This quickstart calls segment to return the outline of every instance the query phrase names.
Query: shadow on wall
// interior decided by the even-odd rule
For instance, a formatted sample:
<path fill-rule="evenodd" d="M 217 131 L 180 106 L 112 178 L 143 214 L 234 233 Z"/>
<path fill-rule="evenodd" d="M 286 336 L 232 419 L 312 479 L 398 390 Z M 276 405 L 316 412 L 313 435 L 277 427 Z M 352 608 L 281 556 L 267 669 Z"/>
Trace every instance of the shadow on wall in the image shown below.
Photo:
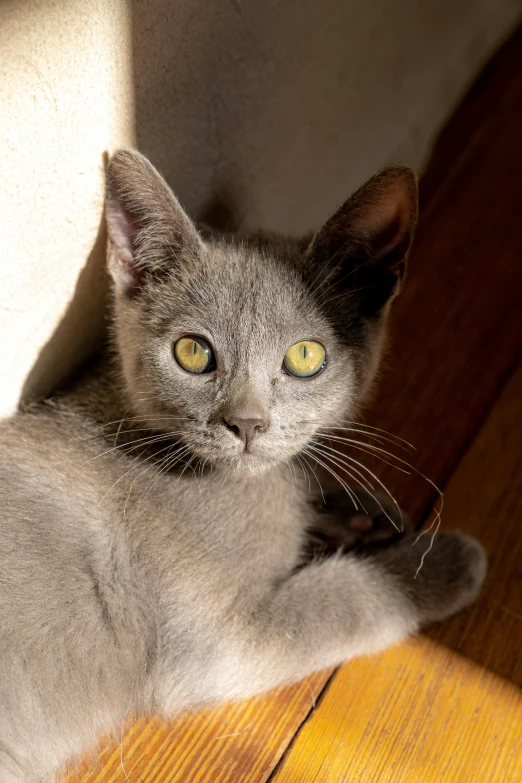
<path fill-rule="evenodd" d="M 137 145 L 163 173 L 188 211 L 194 215 L 214 192 L 227 188 L 241 206 L 244 227 L 300 234 L 313 230 L 366 178 L 387 163 L 404 162 L 418 168 L 425 164 L 434 137 L 482 64 L 510 28 L 516 15 L 510 0 L 460 0 L 429 0 L 421 5 L 414 0 L 382 0 L 368 5 L 348 0 L 263 0 L 228 0 L 211 4 L 204 0 L 148 1 L 131 0 L 136 108 Z"/>
<path fill-rule="evenodd" d="M 272 230 L 298 235 L 315 229 L 360 182 L 385 164 L 402 160 L 418 168 L 423 164 L 438 129 L 485 58 L 511 28 L 515 14 L 510 0 L 470 0 L 428 0 L 420 5 L 414 0 L 384 0 L 367 5 L 350 0 L 287 0 L 225 0 L 221 3 L 208 3 L 203 0 L 147 0 L 130 0 L 137 146 L 161 170 L 189 212 L 196 214 L 219 192 L 231 194 L 243 228 Z M 100 227 L 97 239 L 77 283 L 75 294 L 59 327 L 45 346 L 24 385 L 23 397 L 36 396 L 52 387 L 52 363 L 74 368 L 99 344 L 104 327 L 99 291 L 106 291 L 104 228 Z"/>
<path fill-rule="evenodd" d="M 60 364 L 70 368 L 71 372 L 78 368 L 86 357 L 93 354 L 105 340 L 105 321 L 104 316 L 108 287 L 108 281 L 105 266 L 106 243 L 107 239 L 105 221 L 103 217 L 91 252 L 85 265 L 79 274 L 72 298 L 63 316 L 51 337 L 41 350 L 37 360 L 25 380 L 21 395 L 21 402 L 44 397 L 56 383 L 56 358 L 60 357 Z"/>
<path fill-rule="evenodd" d="M 211 4 L 198 0 L 181 0 L 169 5 L 162 0 L 151 0 L 146 4 L 132 2 L 137 145 L 160 169 L 192 215 L 217 191 L 227 190 L 239 206 L 244 227 L 300 234 L 316 228 L 338 203 L 390 155 L 390 133 L 384 158 L 380 149 L 378 112 L 391 114 L 391 101 L 378 86 L 378 69 L 369 62 L 380 59 L 348 44 L 353 39 L 378 42 L 380 21 L 372 14 L 362 14 L 344 0 L 328 0 L 319 6 L 314 0 L 284 3 L 279 0 L 267 0 L 262 4 L 240 0 Z M 346 154 L 349 142 L 365 154 Z M 375 90 L 380 92 L 379 112 L 375 110 Z M 353 124 L 354 112 L 365 121 Z M 371 126 L 376 128 L 374 135 L 367 135 Z"/>

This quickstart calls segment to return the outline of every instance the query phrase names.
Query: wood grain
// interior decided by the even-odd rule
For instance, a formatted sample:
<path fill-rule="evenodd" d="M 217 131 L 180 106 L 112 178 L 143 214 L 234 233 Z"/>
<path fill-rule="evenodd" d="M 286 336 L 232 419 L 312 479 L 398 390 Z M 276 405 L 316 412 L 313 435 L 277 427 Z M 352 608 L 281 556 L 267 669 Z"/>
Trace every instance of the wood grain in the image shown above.
<path fill-rule="evenodd" d="M 298 728 L 308 715 L 329 677 L 328 671 L 315 675 L 300 683 L 242 703 L 221 706 L 216 709 L 179 717 L 171 721 L 163 721 L 153 718 L 128 723 L 118 738 L 102 741 L 100 747 L 67 776 L 66 783 L 164 783 L 201 783 L 206 780 L 215 783 L 255 783 L 267 780 Z"/>
<path fill-rule="evenodd" d="M 415 639 L 374 658 L 362 659 L 345 664 L 333 680 L 316 713 L 308 721 L 273 779 L 273 783 L 340 783 L 344 781 L 391 783 L 431 782 L 512 783 L 522 780 L 522 695 L 517 685 L 522 685 L 522 597 L 521 582 L 522 538 L 520 534 L 522 486 L 522 439 L 519 432 L 522 419 L 522 364 L 448 486 L 446 527 L 456 527 L 480 537 L 490 551 L 490 570 L 482 598 L 469 610 L 432 630 L 428 637 Z"/>
<path fill-rule="evenodd" d="M 360 660 L 342 668 L 317 711 L 306 724 L 285 760 L 271 780 L 275 783 L 417 783 L 516 783 L 522 764 L 520 741 L 522 722 L 522 705 L 518 689 L 456 654 L 426 639 L 414 639 L 387 653 L 370 660 Z"/>
<path fill-rule="evenodd" d="M 470 613 L 462 615 L 430 632 L 431 638 L 454 649 L 516 684 L 522 686 L 522 469 L 522 361 L 447 488 L 444 526 L 458 528 L 475 535 L 487 549 L 489 561 L 489 572 L 483 596 Z"/>

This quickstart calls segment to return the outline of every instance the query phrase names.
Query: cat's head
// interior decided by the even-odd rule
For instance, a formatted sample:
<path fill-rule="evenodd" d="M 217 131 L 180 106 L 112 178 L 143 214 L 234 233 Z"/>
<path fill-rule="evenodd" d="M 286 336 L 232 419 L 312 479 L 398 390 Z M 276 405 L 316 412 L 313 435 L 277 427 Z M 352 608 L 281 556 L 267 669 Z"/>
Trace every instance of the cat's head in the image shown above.
<path fill-rule="evenodd" d="M 114 283 L 115 305 L 114 328 L 127 396 L 136 414 L 151 428 L 173 432 L 195 455 L 211 464 L 257 472 L 300 453 L 317 431 L 352 416 L 366 394 L 376 371 L 389 304 L 400 288 L 417 216 L 416 176 L 406 167 L 391 167 L 374 176 L 345 202 L 315 235 L 305 240 L 288 240 L 270 236 L 203 238 L 152 164 L 136 152 L 121 149 L 112 159 L 108 168 L 107 217 L 109 236 L 109 268 Z"/>

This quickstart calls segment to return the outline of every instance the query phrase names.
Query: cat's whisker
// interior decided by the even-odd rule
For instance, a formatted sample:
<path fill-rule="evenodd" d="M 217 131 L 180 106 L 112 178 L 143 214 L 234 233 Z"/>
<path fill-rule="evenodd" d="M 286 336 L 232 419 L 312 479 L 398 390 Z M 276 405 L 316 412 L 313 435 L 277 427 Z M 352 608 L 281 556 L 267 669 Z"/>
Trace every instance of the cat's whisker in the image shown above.
<path fill-rule="evenodd" d="M 351 439 L 328 435 L 332 440 L 348 443 L 353 448 L 358 449 L 378 458 L 395 469 L 409 475 L 413 472 L 425 480 L 435 490 L 439 497 L 441 502 L 440 509 L 434 511 L 436 518 L 440 519 L 442 514 L 443 504 L 443 493 L 436 484 L 417 468 L 405 460 L 384 450 L 369 444 L 364 444 L 365 448 L 361 446 L 360 442 Z M 403 465 L 410 469 L 408 470 L 400 467 L 385 459 L 381 455 L 381 451 Z M 370 471 L 366 466 L 362 466 L 362 463 L 358 463 L 366 470 Z M 349 459 L 355 461 L 350 456 L 344 455 Z M 372 474 L 377 481 L 379 481 L 376 476 Z"/>
<path fill-rule="evenodd" d="M 343 297 L 352 296 L 357 292 L 375 289 L 381 288 L 384 286 L 374 285 L 372 286 L 364 286 L 354 289 L 350 289 L 337 294 L 326 299 L 322 299 L 321 301 L 323 305 L 330 304 L 331 302 Z"/>
<path fill-rule="evenodd" d="M 388 438 L 381 436 L 355 428 L 342 428 L 342 431 L 359 434 L 361 434 L 370 439 L 384 446 L 386 440 L 394 444 L 392 445 L 398 446 L 395 442 Z M 318 434 L 328 437 L 330 434 L 330 432 L 334 433 L 338 430 L 341 431 L 341 428 L 333 427 L 331 428 L 322 428 L 317 430 Z"/>
<path fill-rule="evenodd" d="M 163 467 L 168 461 L 176 444 L 169 444 L 148 457 L 141 461 L 141 465 L 150 460 L 150 464 L 132 481 L 129 491 L 128 499 L 130 496 L 132 489 L 138 480 L 148 472 L 152 470 L 152 474 L 147 483 L 147 487 L 149 487 Z M 165 451 L 168 453 L 163 457 L 159 457 L 159 455 Z M 153 459 L 155 457 L 158 459 Z"/>
<path fill-rule="evenodd" d="M 380 502 L 373 487 L 370 493 L 382 512 L 395 528 L 401 533 L 404 528 L 404 522 L 401 509 L 395 498 L 381 480 L 361 463 L 356 463 L 368 471 L 391 499 L 398 510 L 401 518 L 401 528 L 399 528 L 393 519 Z M 341 452 L 326 446 L 324 448 L 318 449 L 323 455 L 347 473 L 353 478 L 353 476 L 346 466 L 345 462 L 337 457 L 325 453 L 324 449 L 328 449 L 335 452 L 351 462 L 357 462 Z M 363 475 L 357 470 L 357 475 Z M 355 468 L 351 467 L 351 470 L 356 470 Z"/>
<path fill-rule="evenodd" d="M 327 449 L 334 452 L 339 455 L 348 459 L 350 459 L 348 455 L 331 447 L 327 447 L 322 441 L 317 441 L 313 439 L 309 442 L 319 448 Z M 351 469 L 359 476 L 366 486 L 370 491 L 374 491 L 374 487 L 366 476 L 360 471 L 356 468 L 352 467 Z M 366 465 L 362 467 L 366 469 Z M 351 460 L 353 462 L 357 461 Z"/>
<path fill-rule="evenodd" d="M 339 431 L 340 432 L 351 432 L 355 431 L 359 432 L 358 428 L 365 428 L 360 433 L 368 437 L 372 437 L 376 440 L 380 438 L 387 440 L 400 448 L 404 448 L 404 446 L 416 451 L 416 447 L 404 439 L 381 428 L 374 427 L 361 422 L 357 422 L 346 419 L 342 419 L 345 423 L 349 423 L 356 426 L 346 427 L 335 425 L 322 425 L 320 430 L 331 432 Z M 312 425 L 316 426 L 319 422 L 315 419 L 304 419 L 296 422 L 297 425 Z M 370 429 L 373 432 L 365 432 Z M 374 432 L 380 434 L 375 436 Z"/>
<path fill-rule="evenodd" d="M 323 434 L 328 433 L 328 437 L 331 433 L 340 432 L 344 432 L 360 434 L 384 446 L 386 442 L 393 444 L 393 446 L 402 450 L 406 451 L 409 449 L 402 443 L 398 442 L 393 438 L 383 434 L 378 434 L 354 427 L 341 427 L 336 426 L 332 427 L 323 427 L 317 431 Z"/>
<path fill-rule="evenodd" d="M 148 456 L 141 460 L 139 460 L 133 465 L 121 476 L 114 482 L 107 492 L 103 496 L 98 504 L 99 507 L 101 504 L 113 489 L 118 484 L 130 473 L 134 470 L 142 466 L 146 462 L 154 458 L 159 453 L 161 453 L 161 449 L 160 452 L 156 452 Z M 170 448 L 172 444 L 168 444 L 163 450 Z M 145 449 L 146 444 L 143 446 Z"/>
<path fill-rule="evenodd" d="M 341 420 L 345 423 L 372 430 L 383 434 L 394 440 L 398 440 L 413 450 L 417 450 L 415 446 L 408 441 L 401 437 L 395 434 L 381 428 L 361 422 L 357 422 L 352 420 L 346 419 Z M 343 427 L 333 427 L 336 429 L 343 430 Z"/>
<path fill-rule="evenodd" d="M 382 487 L 398 509 L 401 519 L 401 526 L 399 527 L 384 507 L 375 493 L 375 491 L 369 491 L 370 495 L 378 506 L 383 514 L 390 522 L 395 529 L 399 532 L 403 532 L 404 528 L 404 521 L 402 512 L 394 497 L 383 483 L 379 482 Z M 361 482 L 356 480 L 350 470 L 339 459 L 332 456 L 321 450 L 322 455 L 336 466 L 341 468 L 345 472 L 361 486 L 365 487 Z M 363 475 L 358 471 L 356 471 L 358 475 Z M 363 505 L 363 510 L 367 513 L 367 511 Z M 355 470 L 352 466 L 351 470 Z M 378 482 L 379 480 L 375 477 Z"/>
<path fill-rule="evenodd" d="M 351 499 L 354 504 L 355 509 L 358 510 L 359 508 L 356 497 L 347 484 L 337 473 L 320 458 L 316 454 L 312 454 L 308 449 L 302 452 L 309 455 L 315 462 L 319 464 L 337 480 L 345 490 Z M 315 451 L 315 448 L 311 446 L 308 447 Z"/>
<path fill-rule="evenodd" d="M 365 489 L 371 496 L 372 492 L 368 491 L 362 482 L 356 478 L 353 474 L 347 467 L 345 464 L 341 464 L 338 460 L 331 455 L 319 449 L 315 446 L 310 445 L 311 450 L 316 454 L 321 454 L 321 458 L 327 460 L 331 467 L 340 468 L 344 471 L 355 484 Z M 353 493 L 356 498 L 357 502 L 365 513 L 368 513 L 362 502 L 362 500 Z M 358 511 L 359 506 L 355 504 Z M 350 489 L 350 494 L 354 491 Z"/>
<path fill-rule="evenodd" d="M 117 445 L 118 437 L 119 437 L 121 428 L 123 424 L 123 419 L 122 419 L 119 424 L 114 438 L 113 445 L 115 446 Z"/>
<path fill-rule="evenodd" d="M 321 444 L 322 448 L 334 452 L 341 457 L 348 460 L 351 464 L 351 470 L 356 470 L 358 475 L 363 475 L 352 465 L 355 464 L 368 473 L 380 486 L 392 501 L 398 510 L 401 517 L 402 527 L 403 523 L 402 511 L 398 503 L 393 495 L 388 488 L 368 467 L 351 456 L 332 447 L 325 444 Z M 374 498 L 390 521 L 395 525 L 391 519 L 382 507 L 376 496 L 374 494 Z M 370 485 L 372 491 L 375 491 L 373 486 Z"/>
<path fill-rule="evenodd" d="M 140 423 L 144 423 L 146 418 L 147 421 L 164 420 L 178 420 L 191 421 L 191 417 L 169 416 L 134 416 L 130 417 L 126 417 L 91 427 L 94 431 L 118 424 L 123 421 L 139 421 Z M 81 439 L 81 441 L 86 440 L 90 440 L 92 436 L 87 437 L 89 438 Z"/>
<path fill-rule="evenodd" d="M 229 467 L 224 476 L 222 484 L 222 489 L 225 485 L 226 480 L 232 471 L 232 467 Z"/>
<path fill-rule="evenodd" d="M 441 506 L 428 528 L 420 532 L 415 541 L 414 544 L 416 544 L 424 534 L 429 532 L 435 524 L 435 528 L 431 536 L 429 544 L 427 548 L 422 555 L 419 565 L 414 576 L 415 580 L 423 566 L 426 557 L 433 547 L 435 537 L 439 530 L 441 522 L 441 518 L 443 506 L 443 501 L 441 498 Z"/>
<path fill-rule="evenodd" d="M 323 429 L 344 431 L 351 431 L 353 427 L 361 427 L 365 430 L 370 430 L 379 433 L 380 437 L 387 439 L 391 439 L 393 441 L 398 441 L 414 451 L 417 451 L 416 447 L 408 441 L 392 432 L 389 432 L 381 427 L 375 427 L 370 424 L 366 424 L 361 421 L 353 421 L 350 419 L 342 419 L 343 423 L 353 425 L 349 427 L 340 427 L 336 425 L 329 427 L 323 427 Z"/>
<path fill-rule="evenodd" d="M 291 497 L 293 498 L 295 491 L 295 478 L 293 470 L 292 461 L 293 460 L 289 460 L 286 464 L 290 472 L 292 485 L 292 493 Z"/>
<path fill-rule="evenodd" d="M 118 484 L 130 473 L 134 470 L 142 465 L 146 461 L 151 458 L 151 455 L 142 461 L 138 462 L 134 465 L 115 481 L 109 489 L 104 495 L 98 503 L 98 507 L 100 506 L 109 494 L 114 488 Z"/>
<path fill-rule="evenodd" d="M 140 432 L 150 432 L 154 434 L 166 434 L 161 430 L 152 429 L 149 427 L 140 427 L 138 428 L 133 428 L 131 429 L 118 431 L 116 434 L 118 437 L 122 435 L 131 433 Z M 104 433 L 96 436 L 94 436 L 88 440 L 92 440 L 90 441 L 100 440 L 104 438 L 109 438 L 111 434 L 109 433 Z"/>
<path fill-rule="evenodd" d="M 189 446 L 180 446 L 174 453 L 170 452 L 162 459 L 158 463 L 154 463 L 155 468 L 159 463 L 159 470 L 151 478 L 148 483 L 140 500 L 137 508 L 139 508 L 144 499 L 152 490 L 159 480 L 162 475 L 166 473 L 178 463 L 189 450 Z M 165 448 L 171 449 L 176 446 L 173 444 Z"/>
<path fill-rule="evenodd" d="M 173 441 L 173 443 L 168 443 L 167 447 L 171 445 L 179 445 L 179 440 L 176 440 L 175 435 L 185 435 L 182 431 L 177 432 L 167 433 L 154 439 L 149 442 L 142 443 L 120 452 L 119 459 L 118 461 L 122 461 L 130 454 L 138 449 L 142 449 L 140 455 L 146 452 L 149 447 L 152 448 L 165 441 Z M 150 457 L 154 457 L 158 452 L 154 450 Z"/>
<path fill-rule="evenodd" d="M 193 455 L 193 456 L 189 461 L 187 466 L 192 470 L 203 502 L 208 510 L 208 505 L 202 491 L 201 484 L 197 475 L 197 468 L 199 463 L 199 459 L 197 455 Z M 196 462 L 196 467 L 194 468 L 191 464 L 195 458 Z M 180 479 L 183 474 L 184 471 L 181 472 Z"/>
<path fill-rule="evenodd" d="M 308 487 L 308 496 L 310 495 L 311 491 L 311 485 L 310 478 L 301 459 L 300 459 L 299 455 L 296 455 L 296 459 L 301 467 L 302 470 L 306 481 L 307 481 Z"/>
<path fill-rule="evenodd" d="M 367 443 L 363 443 L 360 441 L 343 437 L 328 434 L 321 437 L 339 442 L 345 443 L 358 450 L 362 451 L 367 454 L 375 457 L 384 463 L 405 474 L 410 475 L 412 470 L 416 470 L 410 464 L 393 454 L 385 450 Z M 407 470 L 393 463 L 381 456 L 382 454 L 386 454 L 391 458 L 406 465 L 410 470 Z"/>
<path fill-rule="evenodd" d="M 194 459 L 196 458 L 194 454 L 185 465 L 178 478 L 178 483 L 181 478 L 187 469 L 188 468 L 189 468 L 193 471 L 194 475 L 195 473 L 194 469 L 191 464 Z"/>
<path fill-rule="evenodd" d="M 300 455 L 301 457 L 312 472 L 315 478 L 320 490 L 324 506 L 325 504 L 326 506 L 326 502 L 322 486 L 320 481 L 313 467 L 309 464 L 304 455 L 305 453 L 303 450 Z"/>
<path fill-rule="evenodd" d="M 156 442 L 171 438 L 177 435 L 183 434 L 183 431 L 175 431 L 149 436 L 114 446 L 107 450 L 91 458 L 79 467 L 83 467 L 87 464 L 114 451 L 123 449 L 127 446 L 133 446 L 123 453 L 125 454 L 129 454 L 137 448 L 148 446 L 147 445 L 156 443 Z"/>
<path fill-rule="evenodd" d="M 145 495 L 150 492 L 162 475 L 166 474 L 170 470 L 186 455 L 190 452 L 190 447 L 186 446 L 181 446 L 172 453 L 171 452 L 160 462 L 158 472 L 150 479 L 150 488 L 146 488 Z"/>

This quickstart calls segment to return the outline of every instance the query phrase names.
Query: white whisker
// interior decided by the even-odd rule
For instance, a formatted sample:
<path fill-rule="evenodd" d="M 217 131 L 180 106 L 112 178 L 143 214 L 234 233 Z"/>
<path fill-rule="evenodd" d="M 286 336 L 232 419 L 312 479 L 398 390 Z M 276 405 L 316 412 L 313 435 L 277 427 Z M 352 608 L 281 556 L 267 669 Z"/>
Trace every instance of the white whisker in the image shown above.
<path fill-rule="evenodd" d="M 401 528 L 399 528 L 393 519 L 383 506 L 376 495 L 372 493 L 370 493 L 378 505 L 382 512 L 395 528 L 401 533 L 404 528 L 404 522 L 402 516 L 402 512 L 399 505 L 387 487 L 365 466 L 349 457 L 349 456 L 323 445 L 323 448 L 340 454 L 351 462 L 355 462 L 368 472 L 379 484 L 393 502 L 397 508 L 401 517 Z M 321 447 L 320 451 L 325 457 L 329 456 L 330 460 L 336 464 L 344 470 L 353 478 L 353 476 L 346 467 L 343 461 L 336 457 L 326 454 Z M 373 489 L 370 484 L 371 489 Z"/>
<path fill-rule="evenodd" d="M 326 505 L 326 502 L 322 486 L 318 477 L 313 467 L 309 464 L 304 455 L 304 452 L 301 452 L 301 457 L 305 462 L 305 464 L 309 467 L 313 474 L 319 487 L 324 505 Z"/>
<path fill-rule="evenodd" d="M 347 484 L 336 472 L 321 459 L 316 455 L 307 450 L 302 451 L 309 456 L 317 463 L 321 465 L 338 481 L 345 490 L 351 499 L 354 504 L 355 509 L 358 510 L 359 508 L 356 497 Z M 309 445 L 309 447 L 315 452 L 315 447 Z"/>
<path fill-rule="evenodd" d="M 311 485 L 310 478 L 301 459 L 300 459 L 299 455 L 296 455 L 296 459 L 300 465 L 308 485 L 308 496 L 310 495 L 311 491 Z"/>

